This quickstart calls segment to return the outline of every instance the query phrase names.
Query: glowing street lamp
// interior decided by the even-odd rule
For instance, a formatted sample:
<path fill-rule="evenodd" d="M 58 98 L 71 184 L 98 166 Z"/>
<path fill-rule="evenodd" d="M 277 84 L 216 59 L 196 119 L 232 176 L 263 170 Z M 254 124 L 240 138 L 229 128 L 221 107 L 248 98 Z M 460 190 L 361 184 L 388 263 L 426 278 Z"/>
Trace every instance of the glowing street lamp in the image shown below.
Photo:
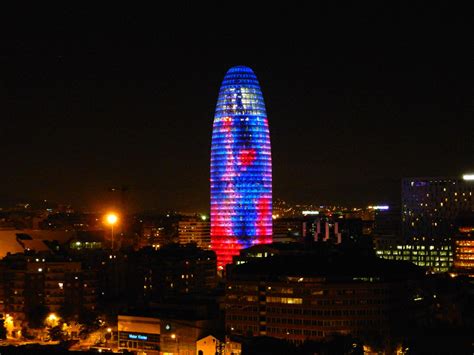
<path fill-rule="evenodd" d="M 112 245 L 112 249 L 114 249 L 114 225 L 118 222 L 118 218 L 117 214 L 113 213 L 108 213 L 105 217 L 105 222 L 111 226 L 111 235 Z"/>
<path fill-rule="evenodd" d="M 45 322 L 47 326 L 54 327 L 58 325 L 59 323 L 59 318 L 55 313 L 51 313 L 46 317 Z"/>

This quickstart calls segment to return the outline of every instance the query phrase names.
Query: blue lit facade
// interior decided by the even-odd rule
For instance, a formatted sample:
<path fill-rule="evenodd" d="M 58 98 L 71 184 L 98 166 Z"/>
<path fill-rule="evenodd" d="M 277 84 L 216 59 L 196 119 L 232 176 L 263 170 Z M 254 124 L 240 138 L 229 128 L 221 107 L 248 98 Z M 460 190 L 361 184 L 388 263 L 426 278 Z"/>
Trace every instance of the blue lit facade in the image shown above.
<path fill-rule="evenodd" d="M 211 245 L 217 256 L 218 267 L 222 268 L 232 261 L 232 256 L 238 255 L 240 250 L 255 244 L 272 243 L 272 177 L 271 150 L 268 123 L 262 94 L 257 78 L 250 68 L 243 66 L 235 66 L 227 72 L 221 86 L 214 119 L 211 154 Z"/>

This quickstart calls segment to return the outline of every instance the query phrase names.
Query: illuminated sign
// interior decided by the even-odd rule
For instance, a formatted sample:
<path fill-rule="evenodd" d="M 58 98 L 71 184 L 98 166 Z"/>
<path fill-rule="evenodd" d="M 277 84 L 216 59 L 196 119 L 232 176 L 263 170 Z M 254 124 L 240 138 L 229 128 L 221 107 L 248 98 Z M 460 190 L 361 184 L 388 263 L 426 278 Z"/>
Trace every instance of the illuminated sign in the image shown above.
<path fill-rule="evenodd" d="M 148 340 L 148 336 L 144 335 L 134 334 L 130 334 L 128 335 L 129 339 Z"/>
<path fill-rule="evenodd" d="M 473 181 L 474 179 L 474 174 L 464 174 L 463 177 L 464 180 L 469 181 Z"/>

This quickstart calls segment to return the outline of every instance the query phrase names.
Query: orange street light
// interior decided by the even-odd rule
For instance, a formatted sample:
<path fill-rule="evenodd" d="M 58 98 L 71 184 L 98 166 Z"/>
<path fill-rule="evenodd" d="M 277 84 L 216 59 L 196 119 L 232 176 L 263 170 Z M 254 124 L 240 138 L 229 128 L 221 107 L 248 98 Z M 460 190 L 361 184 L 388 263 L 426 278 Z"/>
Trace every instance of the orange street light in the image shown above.
<path fill-rule="evenodd" d="M 118 220 L 118 216 L 114 213 L 110 213 L 106 215 L 106 220 L 108 224 L 112 225 L 116 224 Z"/>
<path fill-rule="evenodd" d="M 59 323 L 59 315 L 58 317 L 55 313 L 51 313 L 46 317 L 45 321 L 46 325 L 52 327 L 57 326 Z"/>
<path fill-rule="evenodd" d="M 111 227 L 111 233 L 112 247 L 112 251 L 114 248 L 114 226 L 118 221 L 118 215 L 115 213 L 111 212 L 106 215 L 105 218 L 106 223 L 110 225 Z"/>

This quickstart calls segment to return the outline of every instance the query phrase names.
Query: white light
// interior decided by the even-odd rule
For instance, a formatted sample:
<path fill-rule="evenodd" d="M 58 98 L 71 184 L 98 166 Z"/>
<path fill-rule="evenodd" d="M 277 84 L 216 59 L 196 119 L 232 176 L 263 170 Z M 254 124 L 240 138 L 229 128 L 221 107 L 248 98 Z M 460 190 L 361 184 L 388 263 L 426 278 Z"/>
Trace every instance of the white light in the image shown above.
<path fill-rule="evenodd" d="M 474 174 L 464 174 L 463 177 L 464 180 L 469 181 L 473 181 L 474 179 Z"/>
<path fill-rule="evenodd" d="M 376 205 L 374 206 L 368 206 L 369 209 L 378 210 L 389 210 L 389 206 L 387 205 Z"/>
<path fill-rule="evenodd" d="M 111 225 L 112 225 L 116 224 L 118 220 L 118 216 L 117 215 L 113 213 L 108 213 L 110 214 L 106 215 L 106 222 Z"/>
<path fill-rule="evenodd" d="M 306 216 L 307 215 L 318 215 L 319 213 L 319 211 L 307 210 L 303 211 L 302 210 L 302 214 Z"/>

